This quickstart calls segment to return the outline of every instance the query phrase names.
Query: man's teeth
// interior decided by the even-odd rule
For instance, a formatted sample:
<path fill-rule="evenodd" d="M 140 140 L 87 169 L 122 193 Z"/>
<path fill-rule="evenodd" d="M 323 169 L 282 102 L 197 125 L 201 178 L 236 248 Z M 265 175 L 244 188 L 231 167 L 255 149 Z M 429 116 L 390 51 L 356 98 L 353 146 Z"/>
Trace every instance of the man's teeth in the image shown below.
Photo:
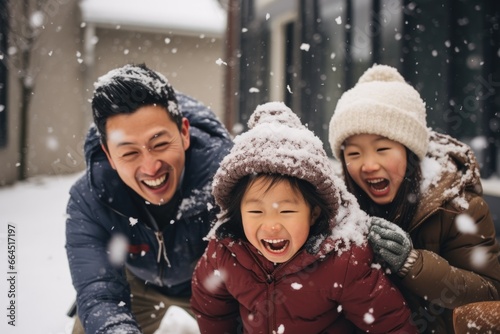
<path fill-rule="evenodd" d="M 160 185 L 165 181 L 166 177 L 166 175 L 164 175 L 154 180 L 143 180 L 143 182 L 147 185 L 151 187 L 156 187 Z"/>

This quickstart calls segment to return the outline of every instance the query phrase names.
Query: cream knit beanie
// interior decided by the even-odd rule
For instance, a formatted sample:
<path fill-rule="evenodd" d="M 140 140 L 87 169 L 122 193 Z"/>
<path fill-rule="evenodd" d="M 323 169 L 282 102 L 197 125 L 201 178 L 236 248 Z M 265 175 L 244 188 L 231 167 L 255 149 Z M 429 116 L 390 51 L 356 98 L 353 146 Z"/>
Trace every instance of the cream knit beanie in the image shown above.
<path fill-rule="evenodd" d="M 374 134 L 383 136 L 402 144 L 412 151 L 422 160 L 426 153 L 428 145 L 428 132 L 426 124 L 426 111 L 425 104 L 416 90 L 406 83 L 404 79 L 395 68 L 385 65 L 379 65 L 375 64 L 364 73 L 354 87 L 343 94 L 339 100 L 330 123 L 329 134 L 329 140 L 334 155 L 339 160 L 344 141 L 352 135 L 361 134 Z"/>

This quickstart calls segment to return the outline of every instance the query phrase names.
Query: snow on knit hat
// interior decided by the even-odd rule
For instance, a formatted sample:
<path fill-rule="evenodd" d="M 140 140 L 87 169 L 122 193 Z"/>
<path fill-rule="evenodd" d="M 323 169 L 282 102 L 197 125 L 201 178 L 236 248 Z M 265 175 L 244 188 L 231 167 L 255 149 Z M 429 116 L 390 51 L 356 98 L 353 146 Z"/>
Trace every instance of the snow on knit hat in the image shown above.
<path fill-rule="evenodd" d="M 297 115 L 282 102 L 270 102 L 258 106 L 248 121 L 249 130 L 234 139 L 234 146 L 231 151 L 223 160 L 214 178 L 213 187 L 213 194 L 218 205 L 223 209 L 227 208 L 231 200 L 229 196 L 232 189 L 241 178 L 247 175 L 263 173 L 268 174 L 278 174 L 295 177 L 308 181 L 316 187 L 319 193 L 332 207 L 332 212 L 336 210 L 338 200 L 332 178 L 333 172 L 331 164 L 324 150 L 321 140 L 302 124 Z"/>
<path fill-rule="evenodd" d="M 405 81 L 395 68 L 385 65 L 379 65 L 375 64 L 362 75 L 356 85 L 342 95 L 338 102 L 330 123 L 329 134 L 329 140 L 334 156 L 339 159 L 344 141 L 352 135 L 361 134 L 375 134 L 385 137 L 402 144 L 412 151 L 422 160 L 426 153 L 428 145 L 428 131 L 426 123 L 426 111 L 425 104 L 416 90 Z"/>
<path fill-rule="evenodd" d="M 348 192 L 343 181 L 337 177 L 331 161 L 326 154 L 321 140 L 301 122 L 297 115 L 282 102 L 270 102 L 258 106 L 248 121 L 249 130 L 237 136 L 234 140 L 234 145 L 230 152 L 222 161 L 212 183 L 212 192 L 216 202 L 223 211 L 227 210 L 232 199 L 230 193 L 240 179 L 247 175 L 254 174 L 278 174 L 295 177 L 307 181 L 314 185 L 319 195 L 324 198 L 333 215 L 329 220 L 331 234 L 325 242 L 318 241 L 315 246 L 321 249 L 320 254 L 325 254 L 334 249 L 341 251 L 349 247 L 352 242 L 359 245 L 366 240 L 363 236 L 367 231 L 368 217 L 365 212 L 360 209 L 356 200 L 352 194 Z M 209 236 L 213 236 L 214 231 L 224 222 L 220 221 L 213 228 Z"/>

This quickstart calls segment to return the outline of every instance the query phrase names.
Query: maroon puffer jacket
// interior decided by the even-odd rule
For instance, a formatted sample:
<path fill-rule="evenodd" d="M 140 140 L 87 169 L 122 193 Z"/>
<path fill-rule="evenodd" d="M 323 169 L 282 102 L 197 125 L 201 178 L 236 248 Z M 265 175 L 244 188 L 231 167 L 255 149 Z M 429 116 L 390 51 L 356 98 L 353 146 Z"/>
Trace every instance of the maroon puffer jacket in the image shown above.
<path fill-rule="evenodd" d="M 381 270 L 372 265 L 373 253 L 369 246 L 361 247 L 354 245 L 344 252 L 331 252 L 324 256 L 313 255 L 303 250 L 299 252 L 289 261 L 275 266 L 258 253 L 252 245 L 245 241 L 227 239 L 211 239 L 204 255 L 200 260 L 195 270 L 192 283 L 192 309 L 196 314 L 198 323 L 202 333 L 316 333 L 350 333 L 357 328 L 372 333 L 416 333 L 415 327 L 409 323 L 410 313 L 401 294 L 391 283 Z"/>

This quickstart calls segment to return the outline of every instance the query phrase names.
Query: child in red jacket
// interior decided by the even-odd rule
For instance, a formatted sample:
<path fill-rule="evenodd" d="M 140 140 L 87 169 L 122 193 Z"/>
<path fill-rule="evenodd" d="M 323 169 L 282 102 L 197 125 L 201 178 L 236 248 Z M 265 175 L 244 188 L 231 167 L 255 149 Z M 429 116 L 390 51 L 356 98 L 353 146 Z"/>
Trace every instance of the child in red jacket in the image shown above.
<path fill-rule="evenodd" d="M 223 159 L 213 181 L 213 194 L 222 212 L 208 237 L 209 243 L 193 274 L 191 304 L 202 333 L 349 333 L 357 328 L 370 333 L 415 333 L 416 329 L 409 321 L 410 313 L 402 296 L 378 267 L 372 264 L 373 254 L 365 239 L 369 218 L 358 206 L 341 181 L 337 179 L 320 140 L 302 124 L 297 116 L 282 103 L 272 102 L 258 107 L 249 120 L 249 131 L 235 138 L 235 145 L 228 156 Z"/>

